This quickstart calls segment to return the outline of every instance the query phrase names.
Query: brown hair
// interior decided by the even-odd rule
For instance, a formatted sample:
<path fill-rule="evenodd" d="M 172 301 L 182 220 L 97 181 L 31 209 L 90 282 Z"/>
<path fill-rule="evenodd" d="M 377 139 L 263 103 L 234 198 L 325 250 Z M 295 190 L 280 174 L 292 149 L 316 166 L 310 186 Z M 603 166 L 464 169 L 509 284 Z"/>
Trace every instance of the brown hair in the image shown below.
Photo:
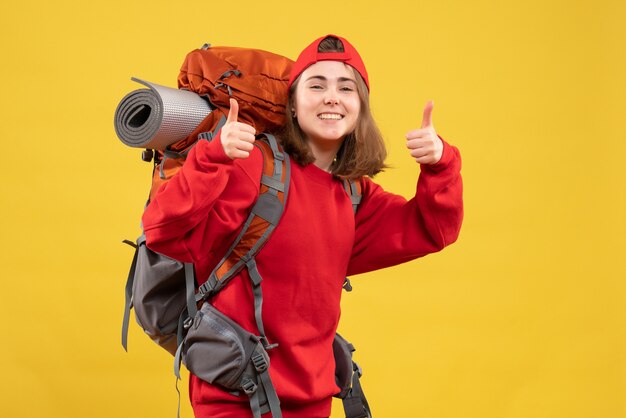
<path fill-rule="evenodd" d="M 330 172 L 336 176 L 349 179 L 357 179 L 363 176 L 373 176 L 387 167 L 384 162 L 386 155 L 385 145 L 381 134 L 372 116 L 369 104 L 369 91 L 363 79 L 357 71 L 353 71 L 356 81 L 358 94 L 360 101 L 360 111 L 355 130 L 346 136 L 337 154 L 336 159 L 330 167 Z M 284 148 L 300 166 L 312 163 L 315 159 L 309 146 L 306 141 L 306 137 L 291 112 L 295 104 L 295 91 L 299 82 L 299 77 L 290 88 L 286 110 L 286 122 L 283 130 L 279 136 Z M 318 52 L 344 52 L 343 45 L 339 39 L 332 37 L 328 37 L 319 44 Z"/>

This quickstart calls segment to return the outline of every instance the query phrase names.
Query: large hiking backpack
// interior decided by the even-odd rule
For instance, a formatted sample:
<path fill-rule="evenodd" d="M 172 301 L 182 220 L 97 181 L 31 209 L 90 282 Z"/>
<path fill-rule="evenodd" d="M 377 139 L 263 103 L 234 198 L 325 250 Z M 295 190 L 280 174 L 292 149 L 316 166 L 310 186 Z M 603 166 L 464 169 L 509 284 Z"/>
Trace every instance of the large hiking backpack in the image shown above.
<path fill-rule="evenodd" d="M 196 128 L 188 137 L 171 145 L 165 150 L 156 150 L 145 153 L 147 162 L 153 157 L 159 168 L 154 171 L 150 195 L 152 199 L 159 187 L 180 169 L 189 151 L 198 139 L 210 139 L 226 120 L 230 106 L 229 101 L 230 97 L 235 97 L 239 105 L 238 120 L 254 126 L 257 132 L 273 132 L 284 124 L 288 90 L 287 86 L 293 61 L 280 55 L 261 50 L 244 48 L 204 45 L 200 48 L 190 52 L 183 62 L 178 78 L 178 88 L 194 92 L 208 100 L 212 111 Z"/>
<path fill-rule="evenodd" d="M 130 311 L 134 307 L 137 322 L 154 341 L 175 356 L 175 374 L 179 377 L 180 361 L 184 362 L 190 371 L 204 380 L 219 385 L 232 392 L 242 391 L 248 395 L 255 418 L 268 411 L 276 418 L 281 416 L 279 402 L 269 376 L 269 357 L 266 352 L 276 346 L 266 339 L 261 316 L 262 296 L 260 284 L 261 277 L 256 267 L 255 257 L 279 222 L 287 197 L 289 185 L 289 156 L 283 151 L 273 135 L 261 134 L 254 143 L 262 152 L 264 164 L 259 196 L 240 234 L 202 286 L 198 286 L 192 264 L 180 262 L 154 252 L 146 247 L 143 234 L 133 245 L 136 249 L 127 280 L 125 310 L 122 331 L 122 344 L 126 350 Z M 207 98 L 213 110 L 189 137 L 170 146 L 165 150 L 154 150 L 153 180 L 148 203 L 158 188 L 181 168 L 188 153 L 198 140 L 211 140 L 224 123 L 230 97 L 235 97 L 240 104 L 239 119 L 255 125 L 257 131 L 279 127 L 284 119 L 288 80 L 291 60 L 264 51 L 235 48 L 215 48 L 205 45 L 202 49 L 193 51 L 186 58 L 179 76 L 179 88 L 189 89 Z M 225 286 L 242 268 L 247 268 L 252 281 L 256 321 L 260 336 L 252 335 L 212 307 L 206 300 Z M 348 418 L 370 417 L 369 408 L 359 385 L 360 369 L 352 360 L 353 346 L 337 334 L 333 345 L 337 366 L 336 379 Z M 360 200 L 360 183 L 345 181 L 344 185 L 353 202 L 355 212 Z M 349 290 L 348 279 L 345 288 Z"/>

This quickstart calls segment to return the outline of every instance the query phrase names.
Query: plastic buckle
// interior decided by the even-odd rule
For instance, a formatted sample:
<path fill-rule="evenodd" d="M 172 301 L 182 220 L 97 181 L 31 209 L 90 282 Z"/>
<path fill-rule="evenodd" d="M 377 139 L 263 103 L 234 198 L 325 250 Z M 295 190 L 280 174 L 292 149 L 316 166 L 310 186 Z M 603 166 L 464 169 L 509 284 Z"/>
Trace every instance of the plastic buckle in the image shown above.
<path fill-rule="evenodd" d="M 198 135 L 198 140 L 206 140 L 210 142 L 213 138 L 213 133 L 211 132 L 203 132 L 199 134 Z"/>
<path fill-rule="evenodd" d="M 209 277 L 209 279 L 200 286 L 199 285 L 198 292 L 199 294 L 203 296 L 208 294 L 213 290 L 214 286 L 211 285 L 211 280 Z"/>
<path fill-rule="evenodd" d="M 241 386 L 244 392 L 249 396 L 250 396 L 255 393 L 257 389 L 257 385 L 251 380 L 250 379 L 246 379 L 246 380 L 242 382 L 242 386 Z"/>
<path fill-rule="evenodd" d="M 346 277 L 344 282 L 342 286 L 347 292 L 351 292 L 353 289 L 350 282 L 349 278 Z"/>
<path fill-rule="evenodd" d="M 194 321 L 193 318 L 189 317 L 187 317 L 183 322 L 183 328 L 185 329 L 189 329 L 192 325 Z"/>
<path fill-rule="evenodd" d="M 266 371 L 268 367 L 268 364 L 266 360 L 262 354 L 257 352 L 253 355 L 251 359 L 255 368 L 257 372 L 262 373 Z"/>
<path fill-rule="evenodd" d="M 268 351 L 274 348 L 278 347 L 279 344 L 278 343 L 270 344 L 266 337 L 264 336 L 260 336 L 259 339 L 265 350 Z"/>

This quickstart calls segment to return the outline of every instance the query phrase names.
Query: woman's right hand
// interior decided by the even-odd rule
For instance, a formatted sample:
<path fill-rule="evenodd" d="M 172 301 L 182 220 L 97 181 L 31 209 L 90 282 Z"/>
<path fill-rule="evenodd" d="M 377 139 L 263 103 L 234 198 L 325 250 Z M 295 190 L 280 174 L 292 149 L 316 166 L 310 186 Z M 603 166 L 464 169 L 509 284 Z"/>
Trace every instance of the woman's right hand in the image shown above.
<path fill-rule="evenodd" d="M 239 158 L 248 158 L 253 148 L 256 132 L 254 127 L 245 123 L 237 121 L 239 108 L 236 99 L 230 98 L 230 108 L 226 123 L 221 129 L 221 143 L 226 155 L 233 160 Z"/>

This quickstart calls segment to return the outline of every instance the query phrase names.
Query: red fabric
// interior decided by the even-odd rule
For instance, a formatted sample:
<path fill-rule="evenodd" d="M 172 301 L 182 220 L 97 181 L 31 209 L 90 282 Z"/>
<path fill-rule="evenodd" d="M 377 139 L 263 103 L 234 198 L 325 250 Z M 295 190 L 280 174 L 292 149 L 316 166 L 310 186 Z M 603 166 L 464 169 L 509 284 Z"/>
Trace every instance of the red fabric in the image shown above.
<path fill-rule="evenodd" d="M 321 417 L 330 415 L 331 396 L 339 390 L 335 385 L 332 342 L 340 315 L 340 301 L 344 277 L 401 263 L 439 250 L 457 239 L 463 215 L 460 155 L 457 149 L 445 143 L 441 162 L 431 166 L 422 166 L 415 198 L 408 201 L 400 196 L 388 193 L 369 179 L 362 180 L 363 196 L 356 218 L 342 182 L 312 164 L 303 167 L 292 162 L 290 188 L 285 212 L 272 237 L 257 257 L 258 269 L 262 276 L 264 326 L 270 343 L 279 343 L 278 347 L 270 351 L 271 364 L 270 373 L 284 409 L 294 417 Z M 256 148 L 248 159 L 231 160 L 225 155 L 218 137 L 211 142 L 200 141 L 190 154 L 182 170 L 161 188 L 144 213 L 143 222 L 148 246 L 153 250 L 183 261 L 194 261 L 199 282 L 203 282 L 235 238 L 258 194 L 262 167 L 262 155 Z M 237 398 L 192 376 L 190 384 L 191 401 L 198 417 L 241 417 L 238 411 L 247 410 L 248 401 L 245 397 Z M 213 301 L 217 308 L 252 332 L 257 332 L 253 312 L 253 298 L 248 276 L 244 269 Z"/>
<path fill-rule="evenodd" d="M 368 90 L 370 89 L 367 70 L 358 52 L 346 39 L 336 35 L 330 34 L 317 39 L 303 50 L 294 64 L 291 70 L 291 74 L 288 84 L 289 88 L 293 84 L 297 77 L 309 67 L 317 62 L 329 60 L 343 62 L 353 67 L 361 76 L 367 86 Z M 334 37 L 338 39 L 342 42 L 344 48 L 344 52 L 318 52 L 319 43 L 329 37 Z"/>

